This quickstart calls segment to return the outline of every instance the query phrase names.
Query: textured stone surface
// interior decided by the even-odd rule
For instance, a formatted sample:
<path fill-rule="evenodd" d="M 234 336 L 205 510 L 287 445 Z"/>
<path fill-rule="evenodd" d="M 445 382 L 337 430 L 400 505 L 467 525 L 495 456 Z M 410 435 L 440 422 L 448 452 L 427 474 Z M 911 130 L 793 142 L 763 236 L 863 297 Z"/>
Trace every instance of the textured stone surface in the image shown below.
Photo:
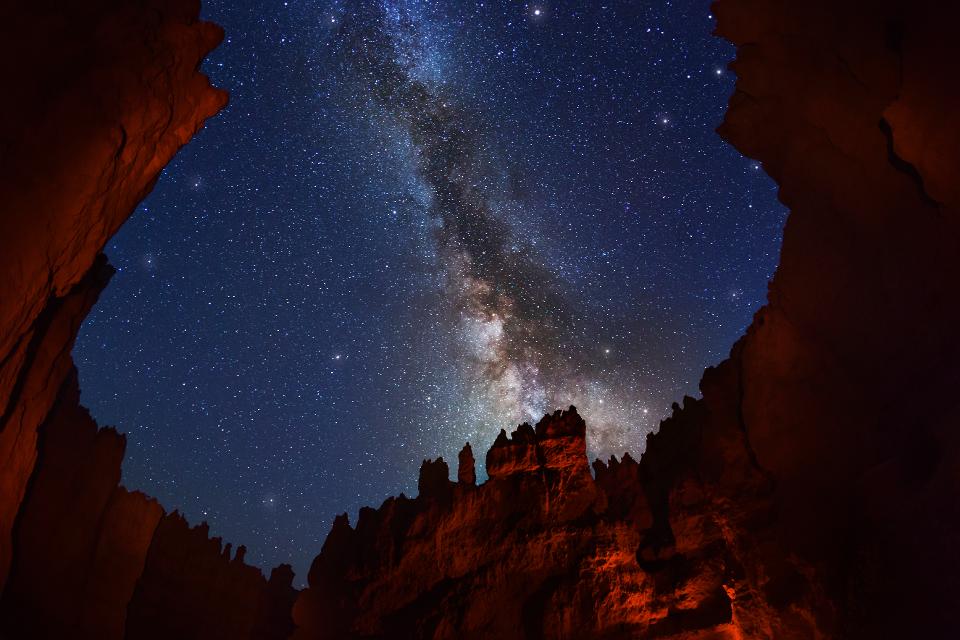
<path fill-rule="evenodd" d="M 197 68 L 201 59 L 223 36 L 218 26 L 197 21 L 199 3 L 187 0 L 151 0 L 135 3 L 112 0 L 95 0 L 79 3 L 41 2 L 21 3 L 5 12 L 0 47 L 0 73 L 12 99 L 0 100 L 0 281 L 4 286 L 0 308 L 0 460 L 0 587 L 5 582 L 11 557 L 11 528 L 36 458 L 36 429 L 47 414 L 67 370 L 75 326 L 69 331 L 50 331 L 64 321 L 56 317 L 64 299 L 92 269 L 96 255 L 151 188 L 161 169 L 207 118 L 224 106 L 227 94 L 212 88 Z M 78 327 L 83 313 L 71 318 Z"/>
<path fill-rule="evenodd" d="M 81 323 L 112 273 L 100 250 L 151 188 L 161 169 L 206 120 L 226 104 L 226 93 L 212 88 L 197 68 L 203 56 L 222 39 L 220 28 L 197 20 L 199 3 L 187 0 L 94 0 L 82 3 L 24 2 L 5 11 L 0 49 L 0 70 L 15 99 L 0 100 L 0 407 L 0 634 L 6 638 L 98 638 L 177 637 L 286 638 L 291 630 L 289 611 L 295 596 L 289 566 L 275 569 L 269 581 L 238 559 L 223 559 L 219 539 L 207 540 L 205 527 L 183 534 L 155 501 L 118 485 L 125 442 L 113 429 L 100 429 L 81 405 L 70 351 Z M 191 553 L 188 565 L 169 549 L 181 546 Z"/>
<path fill-rule="evenodd" d="M 496 471 L 485 484 L 449 483 L 450 499 L 437 501 L 433 494 L 387 500 L 379 510 L 362 510 L 355 530 L 341 515 L 309 574 L 310 586 L 295 604 L 296 638 L 383 637 L 453 637 L 468 638 L 681 636 L 692 632 L 727 638 L 747 626 L 734 620 L 734 597 L 740 566 L 720 524 L 709 513 L 709 496 L 692 482 L 685 482 L 672 497 L 675 535 L 669 550 L 660 548 L 649 562 L 638 561 L 638 551 L 655 521 L 641 481 L 641 466 L 631 459 L 596 464 L 597 481 L 589 474 L 585 449 L 585 425 L 574 409 L 545 416 L 535 428 L 525 424 L 496 443 L 488 454 L 488 467 Z M 529 461 L 522 464 L 489 464 L 507 459 Z"/>
<path fill-rule="evenodd" d="M 960 108 L 960 90 L 949 80 L 957 53 L 958 6 L 954 3 L 924 2 L 837 3 L 817 2 L 771 4 L 724 0 L 715 7 L 720 33 L 738 44 L 737 87 L 720 133 L 745 153 L 760 160 L 780 186 L 780 198 L 790 209 L 779 267 L 770 291 L 770 304 L 759 312 L 744 341 L 739 364 L 743 390 L 740 417 L 756 462 L 776 479 L 777 534 L 789 553 L 805 557 L 816 567 L 818 582 L 835 606 L 833 621 L 844 632 L 859 637 L 954 636 L 960 626 L 956 610 L 960 556 L 951 548 L 958 524 L 958 383 L 960 379 L 960 302 L 956 295 L 960 274 L 960 240 L 956 191 L 960 170 L 957 113 Z"/>

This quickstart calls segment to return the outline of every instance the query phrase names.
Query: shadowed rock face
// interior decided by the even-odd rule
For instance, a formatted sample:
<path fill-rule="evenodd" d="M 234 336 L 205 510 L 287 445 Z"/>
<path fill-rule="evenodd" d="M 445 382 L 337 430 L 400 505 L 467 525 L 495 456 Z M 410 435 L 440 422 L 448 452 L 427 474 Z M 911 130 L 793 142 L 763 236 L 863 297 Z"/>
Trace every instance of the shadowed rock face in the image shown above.
<path fill-rule="evenodd" d="M 11 561 L 11 530 L 37 456 L 37 429 L 49 411 L 71 365 L 69 355 L 76 332 L 88 309 L 72 312 L 62 302 L 95 267 L 94 261 L 108 240 L 150 190 L 161 169 L 204 122 L 226 104 L 226 93 L 211 88 L 205 76 L 195 71 L 201 59 L 223 36 L 218 26 L 197 21 L 198 3 L 179 0 L 150 0 L 133 5 L 115 0 L 95 0 L 81 3 L 40 2 L 22 3 L 4 10 L 0 68 L 9 96 L 0 102 L 0 207 L 0 280 L 3 292 L 0 307 L 0 458 L 5 462 L 0 468 L 0 586 L 5 581 Z"/>
<path fill-rule="evenodd" d="M 277 568 L 269 581 L 208 537 L 206 526 L 190 529 L 178 514 L 168 515 L 153 499 L 118 486 L 125 439 L 110 428 L 101 430 L 79 403 L 79 392 L 70 352 L 80 324 L 113 272 L 100 253 L 106 242 L 150 190 L 161 169 L 210 116 L 226 105 L 226 93 L 212 88 L 196 67 L 223 36 L 219 27 L 198 20 L 199 3 L 182 0 L 93 0 L 85 2 L 32 2 L 4 8 L 0 46 L 0 70 L 7 90 L 0 104 L 0 544 L 0 636 L 7 638 L 286 638 L 291 630 L 289 610 L 295 595 L 290 567 Z"/>
<path fill-rule="evenodd" d="M 458 482 L 467 485 L 476 485 L 476 476 L 475 461 L 472 449 L 468 441 L 458 455 Z"/>
<path fill-rule="evenodd" d="M 187 0 L 93 0 L 83 3 L 22 3 L 4 14 L 0 70 L 15 99 L 0 100 L 0 568 L 0 636 L 15 638 L 309 638 L 388 637 L 457 638 L 666 637 L 682 638 L 953 637 L 960 635 L 960 525 L 960 297 L 960 149 L 957 5 L 930 0 L 872 2 L 724 0 L 714 5 L 719 34 L 737 44 L 737 88 L 719 132 L 743 153 L 762 162 L 791 211 L 769 300 L 725 362 L 703 374 L 701 400 L 687 399 L 648 441 L 644 456 L 586 465 L 583 422 L 572 408 L 500 435 L 485 457 L 488 481 L 477 487 L 473 450 L 461 451 L 455 483 L 444 460 L 424 461 L 417 498 L 390 498 L 378 509 L 362 508 L 355 529 L 340 515 L 310 571 L 309 588 L 297 595 L 289 566 L 275 568 L 269 580 L 243 563 L 243 555 L 140 494 L 118 486 L 124 438 L 99 427 L 80 405 L 70 350 L 80 324 L 112 273 L 99 251 L 152 186 L 162 166 L 226 100 L 196 68 L 221 37 L 219 28 L 197 20 L 198 5 Z"/>
<path fill-rule="evenodd" d="M 956 187 L 960 171 L 959 126 L 944 114 L 958 112 L 960 96 L 956 83 L 933 81 L 957 59 L 957 4 L 881 2 L 869 6 L 800 2 L 773 8 L 762 3 L 720 2 L 716 7 L 719 32 L 739 45 L 736 63 L 737 86 L 720 133 L 743 152 L 760 160 L 780 186 L 780 199 L 790 207 L 779 268 L 770 289 L 770 303 L 756 315 L 738 357 L 742 391 L 738 413 L 754 461 L 775 479 L 778 538 L 788 552 L 809 559 L 831 608 L 820 610 L 824 629 L 862 637 L 955 635 L 960 625 L 957 610 L 960 557 L 949 549 L 960 524 L 958 492 L 960 345 L 960 301 L 956 295 L 960 274 L 960 201 Z M 704 391 L 709 409 L 717 405 Z"/>

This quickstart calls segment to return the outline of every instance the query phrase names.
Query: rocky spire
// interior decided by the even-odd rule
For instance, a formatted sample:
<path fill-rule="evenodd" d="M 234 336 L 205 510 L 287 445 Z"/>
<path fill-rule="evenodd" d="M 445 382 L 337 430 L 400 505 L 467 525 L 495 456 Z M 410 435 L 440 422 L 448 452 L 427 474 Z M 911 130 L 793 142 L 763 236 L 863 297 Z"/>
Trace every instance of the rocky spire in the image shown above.
<path fill-rule="evenodd" d="M 436 460 L 424 460 L 420 469 L 418 484 L 419 495 L 423 497 L 428 497 L 437 498 L 447 496 L 450 490 L 449 483 L 449 469 L 447 464 L 441 457 Z"/>
<path fill-rule="evenodd" d="M 458 455 L 458 466 L 457 479 L 459 483 L 466 485 L 475 485 L 476 481 L 475 460 L 470 443 L 468 441 Z"/>

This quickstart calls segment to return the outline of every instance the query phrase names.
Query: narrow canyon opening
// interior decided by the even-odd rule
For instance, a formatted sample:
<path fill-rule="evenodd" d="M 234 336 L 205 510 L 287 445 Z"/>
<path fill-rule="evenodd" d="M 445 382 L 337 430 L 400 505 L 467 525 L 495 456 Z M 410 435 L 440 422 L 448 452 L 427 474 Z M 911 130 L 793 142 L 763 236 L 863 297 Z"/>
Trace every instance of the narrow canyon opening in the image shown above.
<path fill-rule="evenodd" d="M 3 17 L 0 68 L 16 99 L 0 101 L 0 634 L 12 638 L 319 640 L 331 638 L 815 638 L 956 637 L 960 632 L 957 536 L 960 529 L 960 298 L 959 93 L 952 79 L 960 7 L 931 0 L 874 3 L 717 1 L 708 12 L 665 14 L 627 2 L 579 8 L 487 2 L 470 7 L 399 2 L 337 4 L 326 14 L 292 1 L 268 15 L 238 5 L 211 5 L 228 31 L 200 18 L 195 0 L 20 4 Z M 775 274 L 733 291 L 719 274 L 737 274 L 718 238 L 746 238 L 776 253 L 781 220 L 763 233 L 734 223 L 740 210 L 699 207 L 704 193 L 780 216 L 745 193 L 769 174 L 788 213 Z M 588 463 L 588 454 L 624 445 L 622 414 L 657 416 L 655 394 L 633 402 L 619 391 L 658 389 L 678 399 L 642 453 Z M 729 68 L 680 38 L 715 17 L 717 33 L 737 48 Z M 271 553 L 301 546 L 315 553 L 300 589 L 288 562 L 261 572 Z M 711 157 L 712 128 L 695 118 L 718 106 L 736 77 L 718 132 L 734 149 Z M 81 327 L 82 388 L 94 414 L 140 439 L 121 478 L 127 439 L 84 407 L 73 346 Z M 172 494 L 159 500 L 124 485 L 138 467 Z M 289 508 L 298 491 L 311 514 L 338 513 L 328 531 Z M 320 504 L 328 496 L 371 500 L 354 515 Z M 697 381 L 667 375 L 719 357 Z M 250 90 L 275 83 L 311 92 Z M 695 77 L 702 93 L 682 93 Z M 712 157 L 733 163 L 717 173 Z"/>

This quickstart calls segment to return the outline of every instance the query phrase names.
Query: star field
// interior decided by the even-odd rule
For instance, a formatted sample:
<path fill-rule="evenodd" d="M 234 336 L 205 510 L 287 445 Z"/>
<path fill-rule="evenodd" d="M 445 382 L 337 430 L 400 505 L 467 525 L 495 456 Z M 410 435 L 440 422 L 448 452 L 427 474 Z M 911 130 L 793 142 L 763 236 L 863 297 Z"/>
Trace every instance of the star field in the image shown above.
<path fill-rule="evenodd" d="M 703 367 L 721 361 L 762 302 L 776 263 L 785 212 L 761 167 L 739 155 L 714 133 L 733 87 L 731 46 L 714 38 L 707 2 L 608 3 L 406 2 L 207 2 L 202 14 L 226 28 L 227 38 L 203 65 L 213 84 L 230 91 L 231 101 L 167 167 L 156 188 L 106 249 L 118 272 L 84 325 L 75 350 L 84 401 L 101 424 L 116 425 L 129 439 L 122 480 L 248 549 L 247 561 L 265 567 L 290 561 L 302 581 L 336 514 L 401 493 L 415 494 L 420 461 L 440 455 L 451 461 L 467 439 L 481 456 L 501 429 L 573 402 L 587 419 L 591 455 L 642 451 L 644 439 L 683 394 L 694 394 Z"/>

